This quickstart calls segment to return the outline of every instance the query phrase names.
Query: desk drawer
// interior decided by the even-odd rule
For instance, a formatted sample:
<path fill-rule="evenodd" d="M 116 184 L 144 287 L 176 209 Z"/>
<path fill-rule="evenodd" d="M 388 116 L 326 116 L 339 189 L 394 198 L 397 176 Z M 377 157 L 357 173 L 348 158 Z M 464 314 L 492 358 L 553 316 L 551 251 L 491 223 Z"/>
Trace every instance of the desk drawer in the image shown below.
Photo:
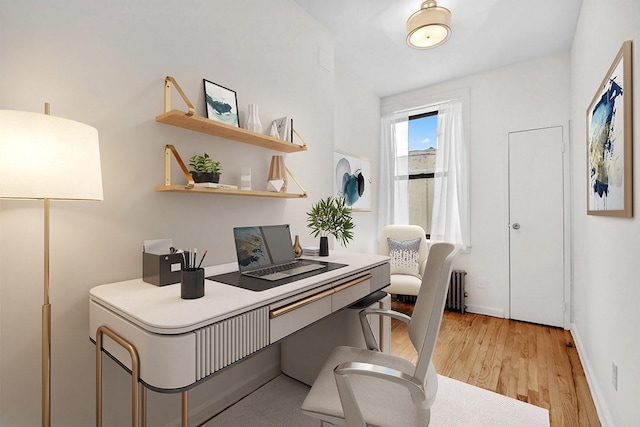
<path fill-rule="evenodd" d="M 270 310 L 270 342 L 273 343 L 290 334 L 297 331 L 310 324 L 332 313 L 332 302 L 331 295 L 334 289 L 330 289 L 294 302 L 279 308 Z"/>
<path fill-rule="evenodd" d="M 370 294 L 371 281 L 372 275 L 368 273 L 367 275 L 353 279 L 343 284 L 339 285 L 334 288 L 335 293 L 332 296 L 332 311 L 336 311 L 353 303 Z"/>
<path fill-rule="evenodd" d="M 367 274 L 349 280 L 334 287 L 279 307 L 270 310 L 270 342 L 273 343 L 344 307 L 349 305 L 371 293 L 370 289 L 372 274 Z"/>

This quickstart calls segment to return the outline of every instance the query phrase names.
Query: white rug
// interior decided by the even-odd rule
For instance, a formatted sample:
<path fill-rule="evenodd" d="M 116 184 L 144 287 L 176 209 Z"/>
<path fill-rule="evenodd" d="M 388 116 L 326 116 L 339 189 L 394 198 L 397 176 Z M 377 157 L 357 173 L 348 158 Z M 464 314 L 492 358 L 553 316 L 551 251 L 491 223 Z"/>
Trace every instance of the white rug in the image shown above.
<path fill-rule="evenodd" d="M 541 408 L 439 375 L 439 387 L 436 401 L 432 407 L 430 427 L 477 427 L 481 426 L 510 427 L 542 427 L 549 426 L 549 414 L 547 409 Z M 308 391 L 307 386 L 284 375 L 280 375 L 208 422 L 201 427 L 294 426 L 320 426 L 320 422 L 304 415 L 299 409 Z"/>
<path fill-rule="evenodd" d="M 502 426 L 507 427 L 538 427 L 549 426 L 549 413 L 547 409 L 539 407 L 446 377 L 439 375 L 438 380 L 439 385 L 435 403 L 431 409 L 431 416 L 430 427 Z"/>

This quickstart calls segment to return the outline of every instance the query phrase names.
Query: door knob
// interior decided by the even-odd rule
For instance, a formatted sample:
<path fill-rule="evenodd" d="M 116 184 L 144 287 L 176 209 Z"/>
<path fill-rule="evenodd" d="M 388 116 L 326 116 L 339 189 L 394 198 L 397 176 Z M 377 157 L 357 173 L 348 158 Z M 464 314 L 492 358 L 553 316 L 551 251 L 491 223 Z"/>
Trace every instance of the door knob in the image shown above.
<path fill-rule="evenodd" d="M 513 225 L 512 223 L 512 228 L 516 230 L 520 229 L 520 224 L 518 223 L 514 223 Z"/>

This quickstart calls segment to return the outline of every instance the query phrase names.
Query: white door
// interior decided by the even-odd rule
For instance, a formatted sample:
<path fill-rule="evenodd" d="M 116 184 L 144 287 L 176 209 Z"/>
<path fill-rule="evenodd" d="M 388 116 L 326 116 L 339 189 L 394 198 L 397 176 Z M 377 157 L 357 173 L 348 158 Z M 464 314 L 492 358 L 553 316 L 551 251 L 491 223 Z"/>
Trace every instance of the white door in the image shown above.
<path fill-rule="evenodd" d="M 517 320 L 562 327 L 564 315 L 564 232 L 563 221 L 564 203 L 562 126 L 509 133 L 509 140 L 510 268 L 510 317 Z"/>

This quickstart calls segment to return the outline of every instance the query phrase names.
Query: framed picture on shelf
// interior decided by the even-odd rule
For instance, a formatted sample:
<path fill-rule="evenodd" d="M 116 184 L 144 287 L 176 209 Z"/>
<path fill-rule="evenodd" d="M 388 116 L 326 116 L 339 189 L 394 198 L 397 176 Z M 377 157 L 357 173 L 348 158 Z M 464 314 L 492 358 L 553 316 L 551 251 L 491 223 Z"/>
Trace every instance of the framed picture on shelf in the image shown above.
<path fill-rule="evenodd" d="M 338 151 L 334 151 L 334 192 L 336 196 L 344 196 L 347 205 L 354 211 L 371 211 L 371 167 L 370 160 Z"/>
<path fill-rule="evenodd" d="M 632 104 L 631 41 L 625 41 L 599 87 L 586 112 L 587 158 L 587 215 L 632 217 Z"/>
<path fill-rule="evenodd" d="M 239 127 L 239 121 L 237 99 L 236 92 L 205 79 L 203 79 L 205 96 L 206 110 L 207 118 L 213 120 L 221 122 L 228 125 Z"/>

